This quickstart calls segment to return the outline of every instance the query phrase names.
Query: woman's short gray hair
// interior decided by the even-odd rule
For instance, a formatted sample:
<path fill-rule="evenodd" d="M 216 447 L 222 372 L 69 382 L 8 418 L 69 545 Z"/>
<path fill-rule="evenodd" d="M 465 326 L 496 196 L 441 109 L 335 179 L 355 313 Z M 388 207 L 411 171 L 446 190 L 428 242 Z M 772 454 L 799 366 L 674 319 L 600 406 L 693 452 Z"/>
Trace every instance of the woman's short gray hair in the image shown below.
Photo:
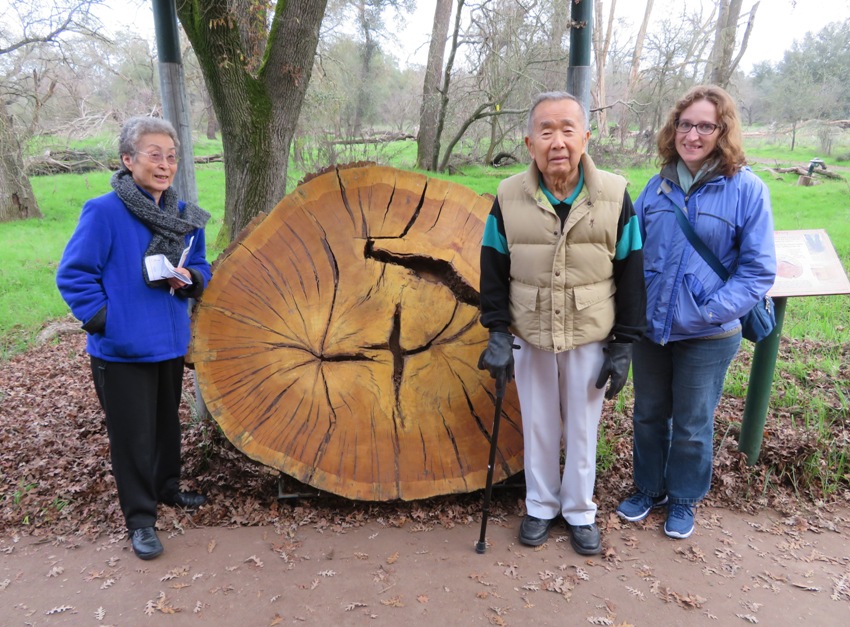
<path fill-rule="evenodd" d="M 528 113 L 527 122 L 527 134 L 531 137 L 533 130 L 533 118 L 534 112 L 538 105 L 547 101 L 557 101 L 568 100 L 578 103 L 583 116 L 585 130 L 589 130 L 589 119 L 588 114 L 584 106 L 578 98 L 566 91 L 551 91 L 549 92 L 543 92 L 538 94 L 532 99 L 532 103 Z"/>
<path fill-rule="evenodd" d="M 137 148 L 137 144 L 142 136 L 148 134 L 164 134 L 169 136 L 173 140 L 175 147 L 179 147 L 179 141 L 176 130 L 171 123 L 164 119 L 145 116 L 137 116 L 127 119 L 121 129 L 119 136 L 119 156 L 127 155 L 131 157 L 135 155 Z"/>

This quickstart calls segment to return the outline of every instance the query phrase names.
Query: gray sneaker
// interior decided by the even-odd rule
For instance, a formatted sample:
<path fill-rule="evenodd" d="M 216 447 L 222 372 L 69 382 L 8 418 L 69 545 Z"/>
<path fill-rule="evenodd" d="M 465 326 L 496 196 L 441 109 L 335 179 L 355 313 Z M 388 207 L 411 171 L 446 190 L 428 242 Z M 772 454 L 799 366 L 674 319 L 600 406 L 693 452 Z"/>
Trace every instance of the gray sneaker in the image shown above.
<path fill-rule="evenodd" d="M 573 525 L 566 523 L 571 536 L 571 545 L 576 552 L 581 555 L 593 555 L 601 553 L 601 542 L 599 529 L 596 523 L 585 525 Z"/>

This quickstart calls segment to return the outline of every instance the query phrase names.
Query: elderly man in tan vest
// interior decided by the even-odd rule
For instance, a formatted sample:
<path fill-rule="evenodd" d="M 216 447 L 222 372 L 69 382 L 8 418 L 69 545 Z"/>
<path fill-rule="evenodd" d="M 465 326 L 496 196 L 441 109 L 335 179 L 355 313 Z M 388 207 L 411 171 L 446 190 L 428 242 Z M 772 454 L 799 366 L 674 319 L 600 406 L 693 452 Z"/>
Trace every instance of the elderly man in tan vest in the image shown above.
<path fill-rule="evenodd" d="M 489 341 L 478 366 L 496 376 L 516 377 L 523 423 L 527 513 L 520 527 L 519 541 L 534 547 L 546 542 L 551 527 L 561 515 L 567 524 L 574 550 L 586 556 L 602 551 L 593 496 L 595 478 L 597 431 L 604 398 L 614 398 L 628 379 L 632 345 L 645 331 L 645 297 L 641 237 L 624 178 L 597 169 L 586 151 L 590 135 L 587 112 L 575 97 L 565 92 L 546 92 L 535 97 L 529 112 L 526 144 L 532 161 L 527 170 L 502 181 L 485 227 L 481 255 L 481 322 L 489 331 Z M 565 452 L 563 473 L 560 464 L 562 443 Z"/>

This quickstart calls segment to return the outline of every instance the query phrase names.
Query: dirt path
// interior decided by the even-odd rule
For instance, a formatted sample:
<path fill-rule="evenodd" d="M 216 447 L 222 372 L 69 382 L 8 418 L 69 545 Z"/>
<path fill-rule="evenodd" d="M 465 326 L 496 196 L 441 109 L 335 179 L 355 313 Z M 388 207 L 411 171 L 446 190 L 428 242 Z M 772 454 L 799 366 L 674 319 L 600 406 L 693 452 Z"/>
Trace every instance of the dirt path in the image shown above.
<path fill-rule="evenodd" d="M 134 558 L 126 539 L 38 544 L 31 539 L 0 538 L 0 623 L 4 625 L 284 625 L 288 624 L 455 625 L 728 625 L 756 623 L 768 625 L 846 625 L 850 619 L 850 509 L 837 512 L 835 530 L 815 533 L 800 519 L 784 519 L 772 512 L 751 516 L 716 508 L 699 508 L 694 536 L 678 542 L 664 537 L 660 512 L 641 523 L 620 525 L 615 517 L 606 518 L 605 555 L 584 559 L 573 552 L 563 527 L 557 528 L 549 542 L 535 551 L 516 543 L 517 517 L 491 521 L 488 531 L 489 550 L 481 556 L 473 550 L 479 533 L 478 523 L 422 531 L 412 521 L 397 529 L 380 519 L 342 530 L 311 522 L 284 534 L 273 527 L 197 528 L 175 536 L 162 535 L 165 555 L 147 563 Z"/>

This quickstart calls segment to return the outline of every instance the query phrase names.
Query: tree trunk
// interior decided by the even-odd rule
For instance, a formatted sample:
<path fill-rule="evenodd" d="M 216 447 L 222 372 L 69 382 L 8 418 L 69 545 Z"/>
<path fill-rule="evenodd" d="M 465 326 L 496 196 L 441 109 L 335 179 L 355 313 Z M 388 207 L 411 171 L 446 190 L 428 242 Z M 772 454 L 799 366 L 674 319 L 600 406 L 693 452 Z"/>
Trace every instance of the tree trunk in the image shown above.
<path fill-rule="evenodd" d="M 203 109 L 207 119 L 205 135 L 208 139 L 212 140 L 216 139 L 216 134 L 218 130 L 218 125 L 212 101 L 207 91 L 202 89 L 203 105 Z"/>
<path fill-rule="evenodd" d="M 377 33 L 373 21 L 381 6 L 379 2 L 369 5 L 366 0 L 357 0 L 356 5 L 359 29 L 363 39 L 359 52 L 360 60 L 360 75 L 357 84 L 353 123 L 350 131 L 350 137 L 358 137 L 364 134 L 364 121 L 373 110 L 372 60 L 379 47 L 375 37 Z"/>
<path fill-rule="evenodd" d="M 327 0 L 291 0 L 277 3 L 265 47 L 257 44 L 253 50 L 245 50 L 238 22 L 228 9 L 228 0 L 198 0 L 177 3 L 178 16 L 201 66 L 220 126 L 225 156 L 225 215 L 218 242 L 226 243 L 256 215 L 271 208 L 285 195 L 290 145 L 313 66 L 319 31 Z M 262 62 L 258 63 L 252 54 L 263 50 Z"/>
<path fill-rule="evenodd" d="M 441 137 L 448 109 L 449 95 L 449 90 L 455 57 L 458 49 L 462 12 L 465 0 L 457 0 L 457 6 L 449 56 L 444 73 L 442 87 L 440 90 L 440 98 L 439 107 L 437 115 L 437 125 L 433 145 L 433 159 L 429 169 L 437 172 L 441 145 Z"/>
<path fill-rule="evenodd" d="M 0 222 L 5 222 L 30 218 L 42 218 L 30 182 L 25 173 L 21 147 L 13 127 L 13 122 L 4 104 L 0 101 Z"/>
<path fill-rule="evenodd" d="M 716 27 L 714 42 L 709 63 L 706 69 L 706 76 L 709 82 L 724 88 L 728 86 L 734 69 L 732 64 L 737 32 L 737 25 L 740 15 L 743 0 L 719 0 L 719 12 Z"/>
<path fill-rule="evenodd" d="M 601 26 L 603 22 L 603 4 L 602 0 L 597 0 L 594 5 L 595 10 L 593 39 L 597 77 L 594 95 L 597 107 L 597 123 L 599 139 L 604 139 L 609 136 L 606 104 L 607 99 L 606 82 L 606 68 L 608 52 L 612 38 L 614 16 L 616 5 L 616 0 L 612 0 L 605 35 L 603 40 Z"/>
<path fill-rule="evenodd" d="M 566 59 L 564 43 L 564 38 L 570 27 L 571 20 L 570 9 L 570 0 L 552 0 L 551 36 L 549 42 L 549 59 Z M 545 90 L 564 90 L 566 86 L 566 67 L 568 63 L 558 62 L 547 70 L 545 76 Z"/>
<path fill-rule="evenodd" d="M 433 170 L 438 158 L 436 151 L 436 137 L 438 118 L 440 107 L 440 84 L 442 76 L 443 63 L 453 0 L 437 0 L 426 68 L 423 87 L 423 94 L 420 113 L 419 131 L 417 149 L 417 168 Z"/>
<path fill-rule="evenodd" d="M 637 88 L 639 73 L 640 61 L 647 30 L 652 11 L 654 0 L 646 0 L 646 4 L 644 16 L 635 42 L 635 48 L 632 58 L 626 92 L 624 96 L 624 101 L 628 104 Z M 630 117 L 630 109 L 624 107 L 620 125 L 620 146 L 622 150 L 629 131 Z"/>
<path fill-rule="evenodd" d="M 412 499 L 478 490 L 485 484 L 495 404 L 492 379 L 475 366 L 488 336 L 478 320 L 479 253 L 483 228 L 492 200 L 457 184 L 391 168 L 374 166 L 333 169 L 304 183 L 281 201 L 267 217 L 259 218 L 218 258 L 213 279 L 195 311 L 190 354 L 207 407 L 232 443 L 247 455 L 316 488 L 353 499 L 373 500 Z M 515 387 L 510 385 L 503 406 L 495 480 L 504 479 L 522 469 L 522 433 Z"/>

